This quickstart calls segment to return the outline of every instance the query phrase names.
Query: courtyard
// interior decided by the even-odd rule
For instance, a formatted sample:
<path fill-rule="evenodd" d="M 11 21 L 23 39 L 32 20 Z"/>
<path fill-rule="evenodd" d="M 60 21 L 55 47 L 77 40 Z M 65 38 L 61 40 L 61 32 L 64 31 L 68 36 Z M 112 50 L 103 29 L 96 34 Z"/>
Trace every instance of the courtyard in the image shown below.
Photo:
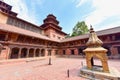
<path fill-rule="evenodd" d="M 18 62 L 14 63 L 5 63 L 5 62 L 0 64 L 0 80 L 87 80 L 87 79 L 80 77 L 79 73 L 80 69 L 82 66 L 81 62 L 83 62 L 83 65 L 87 65 L 86 64 L 85 58 L 52 58 L 51 63 L 52 61 L 52 65 L 48 65 L 49 61 L 49 58 L 45 59 L 36 60 L 34 57 L 35 60 L 31 60 Z M 113 60 L 108 60 L 108 63 L 110 67 L 114 67 L 118 69 L 120 72 L 120 61 L 118 60 L 117 60 L 111 59 Z M 97 58 L 95 61 L 95 64 L 101 64 L 99 60 Z M 69 77 L 68 79 L 67 71 L 69 68 Z M 17 59 L 16 60 L 17 62 Z"/>

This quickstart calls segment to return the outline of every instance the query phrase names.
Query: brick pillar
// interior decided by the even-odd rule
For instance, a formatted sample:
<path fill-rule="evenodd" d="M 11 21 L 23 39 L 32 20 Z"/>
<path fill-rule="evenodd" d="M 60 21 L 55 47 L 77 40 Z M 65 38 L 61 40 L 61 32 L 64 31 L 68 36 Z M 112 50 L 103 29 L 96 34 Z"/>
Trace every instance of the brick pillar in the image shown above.
<path fill-rule="evenodd" d="M 51 54 L 53 56 L 55 56 L 55 49 L 52 49 Z"/>
<path fill-rule="evenodd" d="M 77 48 L 74 50 L 76 56 L 77 54 L 78 56 L 78 49 Z"/>
<path fill-rule="evenodd" d="M 69 48 L 66 50 L 66 55 L 71 55 L 71 52 Z"/>
<path fill-rule="evenodd" d="M 11 55 L 11 51 L 10 47 L 6 46 L 2 47 L 5 49 L 2 49 L 0 55 L 0 59 L 9 59 Z"/>
<path fill-rule="evenodd" d="M 10 59 L 11 53 L 12 51 L 10 47 L 8 50 L 8 53 L 6 59 Z"/>
<path fill-rule="evenodd" d="M 18 57 L 19 59 L 21 56 L 21 48 L 19 48 Z"/>
<path fill-rule="evenodd" d="M 58 50 L 58 55 L 63 55 L 63 53 L 61 49 Z"/>
<path fill-rule="evenodd" d="M 48 56 L 48 49 L 45 49 L 45 56 Z"/>
<path fill-rule="evenodd" d="M 26 58 L 30 57 L 29 56 L 29 49 L 27 49 L 27 53 Z"/>
<path fill-rule="evenodd" d="M 36 57 L 36 49 L 34 49 L 33 53 L 33 57 Z"/>
<path fill-rule="evenodd" d="M 41 48 L 39 51 L 39 58 L 41 55 Z"/>
<path fill-rule="evenodd" d="M 110 49 L 113 56 L 114 55 L 118 53 L 118 52 L 117 48 L 116 48 L 112 46 Z"/>

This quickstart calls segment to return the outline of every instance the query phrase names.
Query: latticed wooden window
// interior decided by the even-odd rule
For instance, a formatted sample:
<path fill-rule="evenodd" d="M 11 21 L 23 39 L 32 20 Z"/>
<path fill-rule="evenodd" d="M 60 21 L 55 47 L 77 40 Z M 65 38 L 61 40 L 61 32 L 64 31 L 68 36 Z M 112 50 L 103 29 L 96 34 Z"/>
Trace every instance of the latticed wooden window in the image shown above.
<path fill-rule="evenodd" d="M 0 41 L 5 41 L 5 34 L 0 34 Z"/>

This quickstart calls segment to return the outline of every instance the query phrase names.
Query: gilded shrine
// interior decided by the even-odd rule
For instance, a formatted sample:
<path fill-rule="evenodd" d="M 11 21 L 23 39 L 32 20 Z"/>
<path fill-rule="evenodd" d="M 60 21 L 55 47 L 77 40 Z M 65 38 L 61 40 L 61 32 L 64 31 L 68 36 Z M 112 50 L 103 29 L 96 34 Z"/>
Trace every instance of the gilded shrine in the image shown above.
<path fill-rule="evenodd" d="M 89 47 L 84 50 L 86 57 L 87 68 L 90 69 L 94 68 L 92 67 L 97 65 L 94 65 L 94 63 L 93 58 L 96 57 L 101 60 L 102 64 L 101 68 L 102 67 L 103 68 L 103 72 L 109 72 L 109 70 L 107 60 L 107 55 L 106 54 L 107 50 L 105 48 L 101 47 L 103 43 L 97 36 L 92 27 L 91 25 L 90 32 L 89 39 L 87 43 L 85 44 Z"/>
<path fill-rule="evenodd" d="M 86 58 L 86 62 L 87 66 L 83 66 L 80 70 L 80 76 L 83 77 L 84 77 L 91 80 L 97 80 L 95 79 L 102 80 L 119 80 L 120 74 L 120 72 L 115 68 L 110 66 L 109 68 L 108 64 L 108 60 L 107 53 L 109 51 L 101 46 L 104 45 L 103 43 L 98 37 L 96 33 L 93 29 L 91 25 L 90 31 L 89 38 L 86 44 L 87 46 L 88 47 L 84 50 L 83 51 L 85 54 Z M 95 62 L 99 63 L 100 64 L 95 65 L 94 61 Z M 98 62 L 100 59 L 101 64 Z"/>

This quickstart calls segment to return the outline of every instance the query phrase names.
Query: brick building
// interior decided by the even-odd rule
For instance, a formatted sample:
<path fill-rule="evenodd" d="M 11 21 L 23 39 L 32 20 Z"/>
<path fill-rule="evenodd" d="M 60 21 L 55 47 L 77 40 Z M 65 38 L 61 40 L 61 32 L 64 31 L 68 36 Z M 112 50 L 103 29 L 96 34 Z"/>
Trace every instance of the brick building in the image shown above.
<path fill-rule="evenodd" d="M 0 59 L 10 59 L 19 58 L 38 57 L 45 57 L 51 55 L 51 56 L 60 55 L 72 55 L 81 56 L 85 54 L 81 51 L 84 49 L 85 49 L 85 43 L 87 42 L 89 34 L 82 35 L 70 38 L 65 38 L 65 37 L 67 34 L 66 33 L 62 31 L 62 27 L 59 26 L 59 22 L 53 14 L 49 14 L 43 21 L 43 25 L 39 26 L 36 25 L 21 19 L 17 17 L 17 13 L 11 11 L 12 7 L 12 6 L 9 5 L 2 1 L 0 1 L 0 44 L 2 44 L 4 48 L 1 52 L 0 57 Z M 104 43 L 103 47 L 107 48 L 108 50 L 107 55 L 111 58 L 120 58 L 120 26 L 114 28 L 98 31 L 96 32 L 99 37 Z"/>

